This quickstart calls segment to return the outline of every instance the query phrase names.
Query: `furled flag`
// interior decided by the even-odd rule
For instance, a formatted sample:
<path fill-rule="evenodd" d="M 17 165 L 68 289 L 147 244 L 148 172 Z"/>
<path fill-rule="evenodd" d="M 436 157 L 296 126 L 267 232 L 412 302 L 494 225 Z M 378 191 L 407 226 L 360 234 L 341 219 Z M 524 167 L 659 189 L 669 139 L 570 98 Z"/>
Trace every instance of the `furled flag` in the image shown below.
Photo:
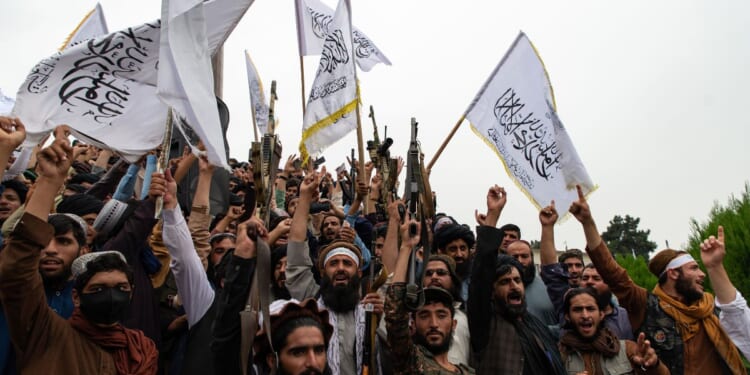
<path fill-rule="evenodd" d="M 60 49 L 60 51 L 80 43 L 109 33 L 103 11 L 101 5 L 97 3 L 96 7 L 87 13 L 71 34 L 67 37 Z"/>
<path fill-rule="evenodd" d="M 156 91 L 159 98 L 180 116 L 184 116 L 203 142 L 206 149 L 208 159 L 212 164 L 228 167 L 219 115 L 213 88 L 214 86 L 211 59 L 208 47 L 205 17 L 202 0 L 162 0 L 161 33 L 159 55 L 159 65 Z"/>
<path fill-rule="evenodd" d="M 15 100 L 7 96 L 3 93 L 2 89 L 0 89 L 0 115 L 6 115 L 11 113 Z"/>
<path fill-rule="evenodd" d="M 269 109 L 265 97 L 262 82 L 252 61 L 248 51 L 245 51 L 246 59 L 246 64 L 249 88 L 251 104 L 254 118 L 254 122 L 260 134 L 265 134 L 267 133 Z"/>
<path fill-rule="evenodd" d="M 316 77 L 312 86 L 304 115 L 302 138 L 300 145 L 301 160 L 306 162 L 310 156 L 317 157 L 323 150 L 337 141 L 356 128 L 357 120 L 354 112 L 357 106 L 358 94 L 356 78 L 356 68 L 353 60 L 350 13 L 348 0 L 340 0 L 333 19 L 329 25 L 329 31 L 324 44 Z"/>
<path fill-rule="evenodd" d="M 522 31 L 509 50 L 492 73 L 466 111 L 465 116 L 471 123 L 474 132 L 488 144 L 503 162 L 507 172 L 538 209 L 548 205 L 553 200 L 560 211 L 565 212 L 572 202 L 578 199 L 575 184 L 580 184 L 585 194 L 595 190 L 594 186 L 554 108 L 554 99 L 550 82 L 542 62 L 526 35 Z"/>
<path fill-rule="evenodd" d="M 159 61 L 160 21 L 155 21 L 108 34 L 73 46 L 39 62 L 31 71 L 18 91 L 13 113 L 23 121 L 27 130 L 25 145 L 35 145 L 57 125 L 66 124 L 71 126 L 76 137 L 88 143 L 113 150 L 132 162 L 161 144 L 168 107 L 156 96 L 157 66 L 162 67 Z M 254 0 L 213 0 L 204 2 L 205 28 L 209 57 L 224 42 Z M 189 122 L 209 150 L 209 160 L 216 165 L 226 165 L 223 141 L 216 142 L 215 138 L 220 136 L 221 130 L 203 128 L 208 125 L 201 122 Z M 216 99 L 211 95 L 211 104 L 216 110 Z M 179 112 L 185 117 L 190 113 Z M 205 137 L 208 132 L 212 138 Z"/>
<path fill-rule="evenodd" d="M 316 55 L 320 54 L 333 17 L 333 10 L 319 0 L 296 0 L 295 7 L 296 7 L 298 40 L 300 56 Z M 352 26 L 352 36 L 357 64 L 364 71 L 370 71 L 372 67 L 379 63 L 383 63 L 387 65 L 391 65 L 390 61 L 364 33 L 356 28 Z"/>

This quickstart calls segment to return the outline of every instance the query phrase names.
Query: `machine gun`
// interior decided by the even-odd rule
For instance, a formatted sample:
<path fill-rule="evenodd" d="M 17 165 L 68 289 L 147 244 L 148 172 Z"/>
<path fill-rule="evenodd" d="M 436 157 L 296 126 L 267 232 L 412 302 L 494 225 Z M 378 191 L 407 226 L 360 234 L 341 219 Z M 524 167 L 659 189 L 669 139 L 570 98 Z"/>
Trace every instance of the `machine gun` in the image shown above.
<path fill-rule="evenodd" d="M 272 81 L 269 103 L 269 110 L 268 133 L 264 134 L 259 142 L 252 142 L 250 159 L 253 163 L 253 175 L 256 195 L 255 214 L 259 216 L 267 228 L 270 223 L 270 207 L 275 194 L 275 181 L 276 173 L 281 157 L 282 147 L 278 136 L 274 134 L 275 130 L 274 105 L 278 98 L 276 92 L 276 81 Z M 257 265 L 251 289 L 247 299 L 245 308 L 240 312 L 241 324 L 241 350 L 242 374 L 246 375 L 253 342 L 258 326 L 258 315 L 261 311 L 264 317 L 270 316 L 269 309 L 270 299 L 267 282 L 270 278 L 270 248 L 266 242 L 257 237 Z M 270 319 L 264 319 L 264 325 L 272 350 L 273 346 L 271 342 Z M 250 238 L 254 238 L 258 235 L 253 233 Z"/>
<path fill-rule="evenodd" d="M 386 137 L 382 144 L 380 141 L 374 111 L 371 105 L 369 116 L 372 120 L 373 126 L 373 140 L 367 142 L 367 149 L 371 159 L 376 169 L 382 176 L 383 180 L 380 190 L 379 199 L 375 205 L 377 214 L 383 218 L 387 217 L 387 198 L 389 194 L 394 194 L 397 176 L 397 172 L 398 160 L 391 158 L 389 149 L 393 144 L 393 139 Z"/>

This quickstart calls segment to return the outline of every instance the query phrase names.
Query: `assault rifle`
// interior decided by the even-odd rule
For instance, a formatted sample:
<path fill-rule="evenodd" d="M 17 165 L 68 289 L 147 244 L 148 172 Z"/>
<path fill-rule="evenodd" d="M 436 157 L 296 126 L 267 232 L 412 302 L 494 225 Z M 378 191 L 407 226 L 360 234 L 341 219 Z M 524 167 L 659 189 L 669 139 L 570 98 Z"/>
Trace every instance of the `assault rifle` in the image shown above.
<path fill-rule="evenodd" d="M 371 105 L 369 117 L 372 119 L 373 127 L 373 140 L 367 142 L 367 149 L 371 159 L 377 171 L 381 174 L 383 179 L 380 190 L 379 199 L 375 205 L 377 213 L 384 218 L 387 217 L 387 198 L 389 194 L 394 194 L 397 176 L 397 160 L 390 158 L 389 148 L 393 145 L 393 139 L 386 137 L 382 144 L 380 141 L 374 111 Z"/>
<path fill-rule="evenodd" d="M 268 133 L 264 134 L 259 143 L 254 141 L 251 146 L 251 159 L 253 163 L 253 172 L 256 200 L 255 213 L 260 217 L 267 229 L 270 223 L 270 207 L 275 195 L 275 181 L 276 173 L 281 157 L 282 147 L 278 136 L 274 134 L 275 130 L 274 105 L 278 98 L 276 92 L 276 81 L 272 81 L 269 103 L 269 110 Z M 270 248 L 262 239 L 256 238 L 257 252 L 257 265 L 251 289 L 244 310 L 240 312 L 241 324 L 241 350 L 242 374 L 246 375 L 253 342 L 258 326 L 258 315 L 261 311 L 264 317 L 270 317 L 269 308 L 270 300 L 267 282 L 270 278 Z M 273 352 L 273 346 L 271 342 L 270 319 L 265 318 L 263 323 Z M 251 238 L 257 237 L 256 233 Z"/>
<path fill-rule="evenodd" d="M 407 170 L 405 184 L 404 198 L 408 198 L 408 209 L 410 216 L 415 218 L 421 222 L 422 231 L 420 244 L 423 249 L 424 259 L 428 259 L 430 255 L 431 244 L 429 243 L 428 230 L 426 222 L 431 216 L 432 194 L 426 181 L 420 147 L 417 137 L 417 125 L 416 118 L 411 118 L 411 137 L 409 149 L 407 155 Z M 420 283 L 421 277 L 416 276 L 416 249 L 412 249 L 405 302 L 407 308 L 413 311 L 419 308 L 424 302 L 424 297 Z M 416 225 L 409 228 L 409 235 L 415 237 L 417 229 Z"/>

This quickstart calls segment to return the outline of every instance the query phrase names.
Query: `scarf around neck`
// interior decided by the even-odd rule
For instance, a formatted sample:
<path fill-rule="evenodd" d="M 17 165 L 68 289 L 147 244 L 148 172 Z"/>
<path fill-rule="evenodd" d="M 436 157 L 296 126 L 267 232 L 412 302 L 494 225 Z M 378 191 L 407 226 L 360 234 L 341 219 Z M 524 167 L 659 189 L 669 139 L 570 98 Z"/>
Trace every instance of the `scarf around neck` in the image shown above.
<path fill-rule="evenodd" d="M 701 329 L 705 330 L 708 337 L 733 374 L 746 374 L 743 363 L 737 349 L 720 324 L 719 319 L 714 313 L 714 297 L 708 293 L 704 293 L 701 299 L 692 305 L 688 306 L 670 296 L 657 284 L 653 290 L 653 294 L 659 298 L 659 305 L 662 310 L 674 319 L 683 341 L 687 341 L 696 335 Z"/>
<path fill-rule="evenodd" d="M 92 342 L 111 354 L 118 374 L 139 375 L 155 375 L 158 368 L 158 352 L 153 341 L 144 335 L 142 331 L 125 328 L 120 324 L 110 327 L 100 327 L 87 320 L 82 314 L 79 308 L 76 308 L 69 320 L 70 324 L 79 332 Z"/>
<path fill-rule="evenodd" d="M 620 350 L 620 342 L 616 335 L 607 328 L 602 327 L 594 338 L 590 339 L 586 339 L 577 334 L 574 329 L 566 331 L 560 340 L 561 351 L 564 355 L 563 359 L 568 355 L 574 352 L 581 353 L 591 353 L 596 360 L 592 362 L 593 368 L 593 375 L 603 374 L 602 363 L 602 358 L 611 358 L 617 355 Z M 580 354 L 582 358 L 584 354 Z"/>

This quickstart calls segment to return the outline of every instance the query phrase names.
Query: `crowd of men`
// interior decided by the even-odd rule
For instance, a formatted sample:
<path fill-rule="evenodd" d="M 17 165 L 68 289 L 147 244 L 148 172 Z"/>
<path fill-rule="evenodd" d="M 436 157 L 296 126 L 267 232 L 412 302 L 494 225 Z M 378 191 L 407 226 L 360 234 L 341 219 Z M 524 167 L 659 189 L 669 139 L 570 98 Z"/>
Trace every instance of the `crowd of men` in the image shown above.
<path fill-rule="evenodd" d="M 0 117 L 0 162 L 8 166 L 3 177 L 0 210 L 3 243 L 0 258 L 0 375 L 19 374 L 583 374 L 747 374 L 743 360 L 750 355 L 750 309 L 722 266 L 725 253 L 723 229 L 701 243 L 701 259 L 717 297 L 703 291 L 706 275 L 689 253 L 668 248 L 653 255 L 648 268 L 659 280 L 651 292 L 635 284 L 604 244 L 582 191 L 568 210 L 581 224 L 590 264 L 585 264 L 582 250 L 556 251 L 553 228 L 559 216 L 553 202 L 540 211 L 540 257 L 535 261 L 530 243 L 511 222 L 498 227 L 507 199 L 506 190 L 496 185 L 488 189 L 485 212 L 476 214 L 476 230 L 443 213 L 425 219 L 410 214 L 403 199 L 381 196 L 383 178 L 371 162 L 356 172 L 371 184 L 351 180 L 344 168 L 329 175 L 324 167 L 302 169 L 291 155 L 277 172 L 268 223 L 257 216 L 252 163 L 236 162 L 226 193 L 231 204 L 223 213 L 211 215 L 210 196 L 216 168 L 200 156 L 186 155 L 171 162 L 164 173 L 154 172 L 154 154 L 132 165 L 105 150 L 70 142 L 70 131 L 64 125 L 55 129 L 53 142 L 27 158 L 13 156 L 26 134 L 20 119 Z M 187 207 L 180 207 L 178 183 L 195 163 L 199 174 Z M 268 313 L 248 314 L 248 306 L 259 300 Z"/>

